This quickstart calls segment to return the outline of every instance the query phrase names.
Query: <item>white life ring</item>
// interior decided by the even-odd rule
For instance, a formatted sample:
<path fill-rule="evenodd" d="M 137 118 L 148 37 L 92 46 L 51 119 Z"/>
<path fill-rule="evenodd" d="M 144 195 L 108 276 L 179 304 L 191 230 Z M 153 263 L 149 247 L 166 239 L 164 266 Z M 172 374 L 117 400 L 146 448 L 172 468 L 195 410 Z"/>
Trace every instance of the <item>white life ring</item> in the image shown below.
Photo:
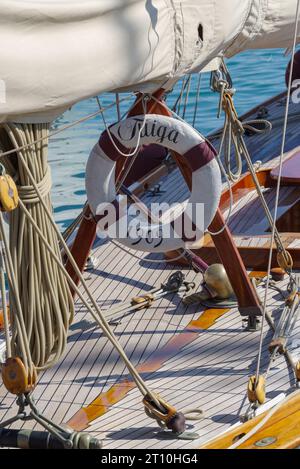
<path fill-rule="evenodd" d="M 150 114 L 130 117 L 109 127 L 110 137 L 107 130 L 102 133 L 98 143 L 93 148 L 88 159 L 86 170 L 86 189 L 89 206 L 95 216 L 99 207 L 103 208 L 104 203 L 113 202 L 116 206 L 121 201 L 116 197 L 115 180 L 116 161 L 120 158 L 120 154 L 112 143 L 111 138 L 123 153 L 128 153 L 136 147 L 140 135 L 139 145 L 144 145 L 156 143 L 176 152 L 184 157 L 192 172 L 192 191 L 189 200 L 188 208 L 195 207 L 202 207 L 202 222 L 200 223 L 186 209 L 176 218 L 166 223 L 149 225 L 147 221 L 142 217 L 138 219 L 138 234 L 133 235 L 127 228 L 124 236 L 120 237 L 116 236 L 117 240 L 126 247 L 149 252 L 164 252 L 181 248 L 189 247 L 201 238 L 213 219 L 219 204 L 221 193 L 221 176 L 219 167 L 215 157 L 215 151 L 196 130 L 186 123 L 176 119 L 160 115 Z M 181 228 L 186 224 L 186 220 L 190 220 L 196 234 L 192 237 L 187 237 Z M 129 221 L 133 220 L 131 214 Z"/>

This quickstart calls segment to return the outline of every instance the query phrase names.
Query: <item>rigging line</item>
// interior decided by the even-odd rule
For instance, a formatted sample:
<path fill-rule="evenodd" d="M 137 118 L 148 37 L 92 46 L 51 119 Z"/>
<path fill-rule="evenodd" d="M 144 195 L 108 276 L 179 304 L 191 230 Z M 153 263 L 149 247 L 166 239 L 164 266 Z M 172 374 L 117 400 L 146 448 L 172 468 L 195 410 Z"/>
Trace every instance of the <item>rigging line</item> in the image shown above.
<path fill-rule="evenodd" d="M 31 375 L 33 371 L 33 362 L 32 364 L 30 349 L 26 333 L 26 327 L 23 319 L 22 312 L 22 308 L 20 303 L 19 296 L 18 284 L 17 284 L 13 267 L 11 255 L 7 238 L 4 227 L 3 218 L 1 211 L 0 214 L 0 235 L 3 243 L 4 249 L 3 253 L 5 253 L 4 259 L 7 276 L 9 287 L 12 292 L 13 301 L 18 314 L 14 318 L 17 331 L 25 339 L 21 341 L 19 345 L 24 359 L 24 365 L 27 371 L 29 371 Z M 11 349 L 14 354 L 15 350 Z"/>
<path fill-rule="evenodd" d="M 184 103 L 182 116 L 183 120 L 185 117 L 187 106 L 188 101 L 189 97 L 191 81 L 191 75 L 189 75 L 187 82 L 188 82 L 186 91 Z"/>
<path fill-rule="evenodd" d="M 4 325 L 4 331 L 6 347 L 6 353 L 9 358 L 11 355 L 11 348 L 9 332 L 9 320 L 7 304 L 6 296 L 5 279 L 5 274 L 4 265 L 5 267 L 4 258 L 5 254 L 3 241 L 1 239 L 0 244 L 0 278 L 1 288 L 2 306 Z"/>
<path fill-rule="evenodd" d="M 182 84 L 180 93 L 172 108 L 172 112 L 173 111 L 177 110 L 178 114 L 180 111 L 181 102 L 183 95 L 183 94 L 187 85 L 187 81 L 185 76 L 182 81 Z"/>
<path fill-rule="evenodd" d="M 192 126 L 195 127 L 195 125 L 197 114 L 199 101 L 200 97 L 201 79 L 201 73 L 199 72 L 198 76 L 198 80 L 196 94 L 196 100 L 194 109 L 194 113 L 193 117 Z"/>
<path fill-rule="evenodd" d="M 123 156 L 127 158 L 136 156 L 137 153 L 140 146 L 141 134 L 145 126 L 146 122 L 146 115 L 144 106 L 145 106 L 144 100 L 144 96 L 141 98 L 143 106 L 144 113 L 144 117 L 142 125 L 140 129 L 139 129 L 137 141 L 135 149 L 131 152 L 127 153 L 123 153 L 120 149 L 115 142 L 113 137 L 107 124 L 103 111 L 101 111 L 101 106 L 100 101 L 98 96 L 96 96 L 96 99 L 98 103 L 105 128 L 110 139 L 114 147 L 121 156 Z"/>
<path fill-rule="evenodd" d="M 121 119 L 120 101 L 119 100 L 119 93 L 117 93 L 115 94 L 116 98 L 116 102 L 117 118 L 119 122 Z"/>
<path fill-rule="evenodd" d="M 276 189 L 275 206 L 272 228 L 271 241 L 268 262 L 267 277 L 263 305 L 263 311 L 258 355 L 257 359 L 256 380 L 257 384 L 259 375 L 262 355 L 262 349 L 264 334 L 264 325 L 266 316 L 267 302 L 270 280 L 270 275 L 272 262 L 273 246 L 275 237 L 276 223 L 279 201 L 283 161 L 283 157 L 285 146 L 290 100 L 292 84 L 292 72 L 294 64 L 295 54 L 297 39 L 300 4 L 300 0 L 297 0 L 297 4 L 292 51 L 291 70 L 289 78 L 285 112 L 282 139 L 278 177 Z"/>
<path fill-rule="evenodd" d="M 139 154 L 139 153 L 138 149 L 130 160 L 128 166 L 124 165 L 123 169 L 124 173 L 120 173 L 117 179 L 116 184 L 116 190 L 118 193 L 121 187 L 124 183 L 132 168 Z M 142 126 L 139 132 L 139 139 L 140 137 L 143 129 L 146 123 L 146 118 L 147 110 L 146 108 L 144 99 L 142 97 L 142 105 L 143 109 L 144 119 Z"/>
<path fill-rule="evenodd" d="M 49 133 L 47 136 L 43 136 L 34 140 L 29 143 L 19 146 L 16 148 L 0 153 L 0 158 L 14 154 L 19 151 L 27 149 L 36 145 L 36 144 L 49 139 L 59 134 L 64 131 L 69 129 L 81 123 L 91 119 L 97 116 L 103 112 L 112 108 L 115 106 L 115 102 L 108 105 L 103 109 L 97 111 L 93 113 L 89 114 L 54 131 Z M 131 96 L 126 96 L 118 101 L 120 102 L 127 101 L 133 98 Z M 136 95 L 139 93 L 134 93 L 132 94 Z M 0 126 L 2 125 L 4 124 L 0 124 Z"/>

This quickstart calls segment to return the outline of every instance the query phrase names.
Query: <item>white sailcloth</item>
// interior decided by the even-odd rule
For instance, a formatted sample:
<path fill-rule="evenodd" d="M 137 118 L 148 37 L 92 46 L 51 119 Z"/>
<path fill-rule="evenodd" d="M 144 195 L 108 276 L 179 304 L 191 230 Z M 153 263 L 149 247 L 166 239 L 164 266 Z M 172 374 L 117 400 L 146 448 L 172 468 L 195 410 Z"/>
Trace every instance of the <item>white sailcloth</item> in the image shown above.
<path fill-rule="evenodd" d="M 153 91 L 159 87 L 180 78 L 183 74 L 199 71 L 214 61 L 219 54 L 230 56 L 249 48 L 285 47 L 290 45 L 293 24 L 295 20 L 296 0 L 170 0 L 0 0 L 0 121 L 35 122 L 47 122 L 77 101 L 106 91 L 129 90 Z"/>

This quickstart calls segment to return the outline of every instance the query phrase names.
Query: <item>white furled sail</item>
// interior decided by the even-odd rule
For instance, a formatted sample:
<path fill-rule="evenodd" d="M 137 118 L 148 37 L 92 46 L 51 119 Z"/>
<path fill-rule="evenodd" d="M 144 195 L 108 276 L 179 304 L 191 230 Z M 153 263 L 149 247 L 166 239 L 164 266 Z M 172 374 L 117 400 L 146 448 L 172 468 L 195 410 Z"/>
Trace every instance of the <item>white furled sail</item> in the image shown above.
<path fill-rule="evenodd" d="M 151 91 L 179 78 L 184 74 L 202 70 L 220 54 L 230 56 L 249 48 L 285 47 L 290 45 L 297 0 L 180 0 L 0 0 L 0 121 L 35 122 L 47 122 L 77 101 L 106 91 L 129 90 Z"/>

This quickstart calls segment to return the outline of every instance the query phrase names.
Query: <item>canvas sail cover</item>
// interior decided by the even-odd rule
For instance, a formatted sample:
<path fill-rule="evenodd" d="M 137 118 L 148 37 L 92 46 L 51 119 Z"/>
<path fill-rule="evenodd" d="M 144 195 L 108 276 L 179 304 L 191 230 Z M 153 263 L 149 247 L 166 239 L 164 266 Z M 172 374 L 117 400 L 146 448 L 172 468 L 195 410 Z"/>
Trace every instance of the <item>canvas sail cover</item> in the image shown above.
<path fill-rule="evenodd" d="M 291 45 L 297 0 L 110 0 L 0 0 L 0 121 L 35 122 L 49 121 L 77 101 L 106 91 L 127 90 L 151 91 L 175 81 L 185 74 L 199 71 L 209 64 L 220 54 L 230 56 L 249 48 L 287 47 Z"/>

